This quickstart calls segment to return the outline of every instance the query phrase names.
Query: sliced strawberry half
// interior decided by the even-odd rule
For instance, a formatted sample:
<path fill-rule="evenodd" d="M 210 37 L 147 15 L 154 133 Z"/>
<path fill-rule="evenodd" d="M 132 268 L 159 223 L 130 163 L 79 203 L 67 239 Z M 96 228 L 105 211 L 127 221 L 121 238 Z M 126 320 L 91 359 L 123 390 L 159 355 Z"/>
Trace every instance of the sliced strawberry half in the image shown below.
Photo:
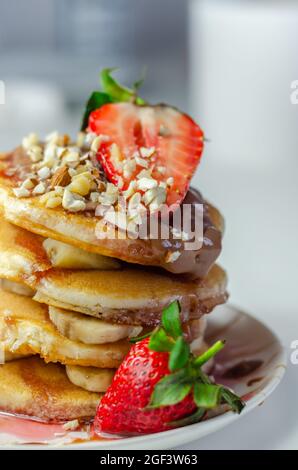
<path fill-rule="evenodd" d="M 142 156 L 144 149 L 150 149 L 152 154 L 148 151 L 146 158 L 149 167 L 152 171 L 152 177 L 158 181 L 166 181 L 170 178 L 174 178 L 167 192 L 167 204 L 180 203 L 184 198 L 189 187 L 190 181 L 199 163 L 203 149 L 203 133 L 199 126 L 188 116 L 169 106 L 164 105 L 148 106 L 139 106 L 129 103 L 114 103 L 105 105 L 90 114 L 89 121 L 89 131 L 108 136 L 110 140 L 101 145 L 98 152 L 98 157 L 102 164 L 109 180 L 115 184 L 119 183 L 120 176 L 124 184 L 123 189 L 127 188 L 131 180 L 135 179 L 136 175 L 144 168 L 137 164 L 136 170 L 127 176 L 123 170 L 123 163 L 138 153 Z M 117 147 L 111 145 L 117 143 Z"/>

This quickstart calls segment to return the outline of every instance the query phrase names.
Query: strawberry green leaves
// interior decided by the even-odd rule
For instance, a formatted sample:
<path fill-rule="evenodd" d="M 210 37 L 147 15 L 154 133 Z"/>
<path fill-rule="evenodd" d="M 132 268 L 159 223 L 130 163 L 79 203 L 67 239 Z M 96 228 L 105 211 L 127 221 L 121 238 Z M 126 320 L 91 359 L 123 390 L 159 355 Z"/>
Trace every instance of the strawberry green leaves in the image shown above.
<path fill-rule="evenodd" d="M 220 403 L 221 387 L 222 386 L 210 384 L 196 383 L 194 386 L 194 400 L 198 408 L 210 409 L 216 407 Z"/>
<path fill-rule="evenodd" d="M 153 332 L 150 338 L 149 349 L 160 352 L 170 352 L 169 361 L 169 368 L 171 372 L 182 368 L 187 364 L 190 354 L 190 350 L 189 346 L 184 339 L 182 335 L 183 334 L 180 319 L 180 308 L 179 304 L 176 300 L 163 310 L 162 317 L 162 327 Z"/>
<path fill-rule="evenodd" d="M 110 103 L 112 102 L 111 97 L 106 93 L 98 91 L 96 91 L 91 94 L 86 104 L 86 108 L 83 117 L 81 125 L 81 130 L 83 131 L 87 128 L 89 116 L 91 112 L 99 108 L 105 104 Z"/>
<path fill-rule="evenodd" d="M 149 349 L 159 352 L 170 352 L 175 344 L 172 338 L 168 336 L 166 332 L 163 328 L 159 328 L 153 332 L 150 338 L 149 345 Z"/>
<path fill-rule="evenodd" d="M 171 372 L 182 368 L 185 367 L 188 362 L 190 355 L 190 349 L 188 343 L 184 340 L 182 336 L 180 336 L 176 341 L 173 347 L 172 348 L 169 358 L 169 368 Z"/>
<path fill-rule="evenodd" d="M 211 347 L 201 355 L 200 356 L 196 358 L 194 362 L 196 366 L 201 367 L 206 363 L 224 347 L 225 342 L 223 341 L 216 341 L 218 342 L 214 343 L 212 347 Z"/>
<path fill-rule="evenodd" d="M 157 383 L 151 397 L 151 400 L 147 408 L 157 408 L 163 406 L 168 406 L 176 404 L 183 400 L 187 396 L 191 390 L 192 386 L 188 381 L 188 377 L 184 370 L 181 370 L 173 374 L 167 375 Z"/>
<path fill-rule="evenodd" d="M 154 330 L 150 338 L 149 349 L 161 352 L 171 352 L 172 362 L 174 369 L 169 369 L 174 370 L 180 367 L 175 367 L 175 364 L 181 354 L 186 357 L 182 362 L 182 367 L 187 361 L 189 353 L 189 349 L 182 337 L 182 331 L 180 319 L 180 310 L 179 303 L 175 301 L 165 308 L 162 313 L 162 327 Z"/>
<path fill-rule="evenodd" d="M 235 394 L 227 388 L 223 388 L 221 392 L 221 394 L 223 401 L 229 405 L 233 411 L 239 414 L 240 414 L 244 407 L 245 407 L 245 403 Z"/>
<path fill-rule="evenodd" d="M 162 325 L 165 330 L 168 334 L 174 338 L 176 338 L 182 335 L 182 330 L 180 318 L 180 308 L 179 304 L 177 301 L 173 302 L 163 310 L 162 315 Z"/>
<path fill-rule="evenodd" d="M 134 83 L 133 88 L 134 89 L 130 89 L 121 85 L 112 77 L 111 73 L 118 68 L 106 68 L 102 70 L 100 75 L 103 91 L 109 95 L 113 102 L 133 102 L 140 105 L 145 104 L 145 102 L 142 98 L 138 97 L 136 93 L 137 89 L 142 85 L 143 79 L 140 80 Z"/>
<path fill-rule="evenodd" d="M 93 111 L 108 103 L 121 102 L 132 102 L 138 105 L 147 104 L 144 100 L 137 95 L 138 88 L 140 87 L 143 82 L 143 78 L 135 82 L 132 89 L 127 88 L 120 84 L 112 77 L 111 73 L 117 69 L 114 68 L 104 68 L 100 74 L 100 79 L 102 87 L 102 91 L 93 91 L 87 102 L 83 116 L 81 126 L 81 130 L 84 131 L 88 126 L 89 115 Z"/>
<path fill-rule="evenodd" d="M 155 408 L 177 404 L 183 400 L 192 392 L 194 402 L 197 407 L 197 411 L 192 415 L 185 418 L 187 425 L 189 420 L 200 420 L 205 415 L 206 411 L 224 403 L 228 404 L 234 412 L 240 413 L 244 406 L 244 404 L 239 397 L 229 390 L 221 385 L 215 384 L 211 380 L 202 370 L 202 366 L 223 349 L 225 341 L 217 341 L 206 351 L 198 357 L 194 357 L 190 351 L 190 347 L 183 337 L 183 333 L 180 318 L 180 308 L 179 303 L 175 301 L 163 310 L 162 316 L 161 327 L 155 329 L 150 338 L 148 346 L 151 350 L 159 352 L 169 352 L 168 366 L 170 373 L 164 377 L 156 384 L 149 404 L 147 408 Z"/>
<path fill-rule="evenodd" d="M 151 331 L 147 333 L 145 333 L 145 334 L 141 336 L 131 337 L 129 340 L 130 343 L 134 344 L 140 341 L 149 337 L 151 337 L 152 333 Z"/>

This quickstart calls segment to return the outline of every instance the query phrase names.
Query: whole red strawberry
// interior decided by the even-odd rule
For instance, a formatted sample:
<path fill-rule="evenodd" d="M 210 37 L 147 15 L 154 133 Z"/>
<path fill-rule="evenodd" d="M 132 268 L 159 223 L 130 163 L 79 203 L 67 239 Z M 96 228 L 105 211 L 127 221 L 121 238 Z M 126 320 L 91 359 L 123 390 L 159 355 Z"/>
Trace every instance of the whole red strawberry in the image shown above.
<path fill-rule="evenodd" d="M 155 386 L 162 378 L 170 373 L 168 366 L 169 353 L 152 351 L 148 347 L 149 339 L 147 338 L 135 344 L 132 348 L 124 361 L 117 371 L 112 384 L 103 398 L 100 403 L 94 423 L 96 430 L 103 431 L 109 433 L 152 433 L 172 428 L 168 424 L 194 412 L 196 406 L 191 395 L 189 395 L 180 402 L 175 405 L 149 409 L 145 409 L 148 405 Z"/>
<path fill-rule="evenodd" d="M 179 304 L 175 302 L 164 310 L 162 318 L 162 326 L 153 332 L 150 338 L 145 338 L 134 344 L 116 373 L 112 383 L 99 404 L 94 422 L 94 432 L 99 433 L 107 433 L 123 435 L 153 433 L 171 429 L 176 426 L 183 425 L 197 421 L 202 418 L 207 410 L 216 406 L 223 401 L 229 404 L 235 411 L 240 412 L 243 407 L 241 400 L 229 390 L 219 385 L 215 384 L 202 372 L 201 367 L 223 347 L 223 342 L 219 341 L 203 354 L 196 358 L 190 353 L 188 344 L 183 340 L 179 316 Z"/>

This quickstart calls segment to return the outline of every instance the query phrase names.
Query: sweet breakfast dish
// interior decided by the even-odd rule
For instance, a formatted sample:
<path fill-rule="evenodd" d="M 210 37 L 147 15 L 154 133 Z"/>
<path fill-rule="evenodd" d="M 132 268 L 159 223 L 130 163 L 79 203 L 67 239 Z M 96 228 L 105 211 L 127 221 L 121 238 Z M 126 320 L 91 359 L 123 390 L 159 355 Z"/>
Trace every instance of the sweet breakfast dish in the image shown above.
<path fill-rule="evenodd" d="M 105 69 L 101 74 L 103 91 L 94 92 L 88 101 L 81 128 L 76 140 L 55 131 L 42 140 L 33 132 L 13 151 L 1 155 L 0 166 L 0 333 L 0 343 L 3 360 L 0 366 L 0 411 L 53 423 L 78 419 L 78 427 L 91 420 L 93 434 L 126 435 L 152 433 L 204 419 L 208 410 L 224 405 L 239 413 L 245 404 L 229 389 L 215 382 L 209 374 L 213 358 L 225 345 L 221 340 L 210 346 L 204 340 L 208 313 L 228 299 L 226 273 L 216 262 L 221 250 L 224 223 L 220 212 L 196 190 L 190 187 L 190 181 L 199 163 L 204 145 L 203 131 L 189 116 L 168 105 L 151 105 L 138 96 L 137 90 L 123 87 L 114 80 L 109 69 Z"/>

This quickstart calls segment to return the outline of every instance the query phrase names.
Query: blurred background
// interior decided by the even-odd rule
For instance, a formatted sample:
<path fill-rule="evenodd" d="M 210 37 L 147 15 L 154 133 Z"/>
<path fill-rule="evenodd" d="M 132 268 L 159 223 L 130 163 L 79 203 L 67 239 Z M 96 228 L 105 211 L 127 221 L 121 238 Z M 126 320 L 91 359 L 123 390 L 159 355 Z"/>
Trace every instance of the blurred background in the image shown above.
<path fill-rule="evenodd" d="M 97 89 L 99 69 L 109 66 L 120 66 L 117 77 L 129 86 L 140 76 L 143 66 L 147 66 L 147 77 L 141 94 L 152 102 L 168 102 L 191 114 L 197 119 L 208 138 L 203 159 L 193 182 L 206 196 L 220 208 L 226 219 L 226 231 L 221 262 L 229 272 L 231 301 L 249 310 L 272 326 L 289 349 L 291 341 L 298 338 L 298 215 L 297 210 L 298 188 L 298 105 L 290 104 L 291 82 L 298 79 L 298 0 L 8 0 L 0 0 L 0 79 L 6 84 L 6 105 L 0 105 L 0 130 L 1 152 L 17 145 L 24 134 L 34 130 L 42 135 L 56 129 L 74 134 L 78 129 L 84 104 L 91 90 Z M 298 448 L 297 417 L 291 410 L 291 400 L 297 387 L 297 366 L 290 366 L 287 381 L 269 401 L 273 412 L 277 405 L 283 407 L 278 417 L 279 435 L 271 431 L 278 424 L 267 420 L 268 412 L 259 418 L 257 435 L 250 431 L 257 425 L 253 416 L 250 429 L 237 424 L 232 439 L 223 433 L 199 442 L 201 448 L 225 446 L 232 449 L 244 445 L 262 448 Z"/>

